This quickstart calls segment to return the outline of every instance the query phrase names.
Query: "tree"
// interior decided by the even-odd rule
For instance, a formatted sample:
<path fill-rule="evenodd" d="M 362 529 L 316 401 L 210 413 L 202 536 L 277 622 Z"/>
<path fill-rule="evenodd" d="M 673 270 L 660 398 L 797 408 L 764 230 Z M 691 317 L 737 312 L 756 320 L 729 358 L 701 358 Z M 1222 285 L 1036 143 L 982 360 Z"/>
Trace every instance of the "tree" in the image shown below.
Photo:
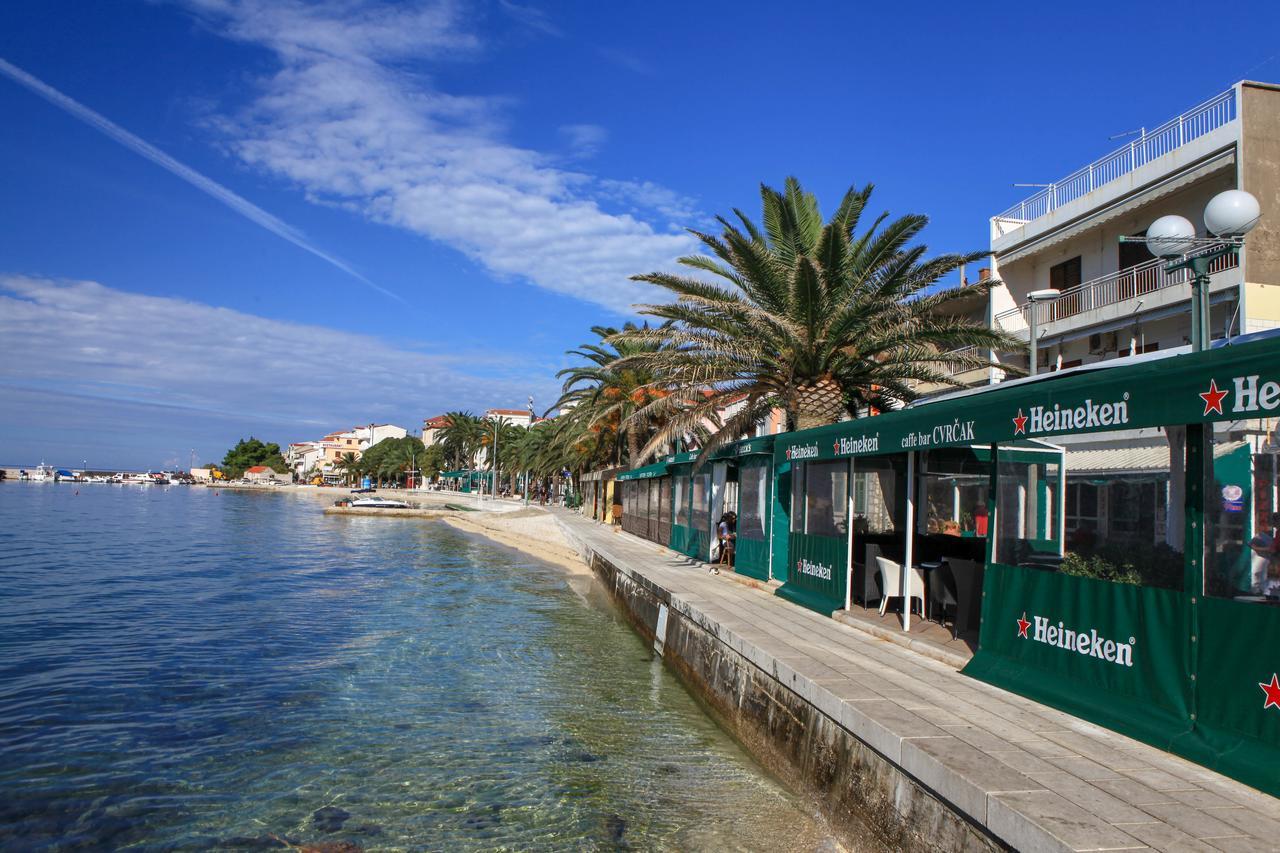
<path fill-rule="evenodd" d="M 340 455 L 334 463 L 334 468 L 340 471 L 344 474 L 344 478 L 349 486 L 355 477 L 360 472 L 361 464 L 360 459 L 354 452 L 348 452 Z"/>
<path fill-rule="evenodd" d="M 623 330 L 607 339 L 616 346 L 659 345 L 654 351 L 624 356 L 613 368 L 650 370 L 677 392 L 643 406 L 632 418 L 664 421 L 640 454 L 649 458 L 665 444 L 740 399 L 744 405 L 710 437 L 704 451 L 746 433 L 775 407 L 786 409 L 790 428 L 803 429 L 914 401 L 919 382 L 957 386 L 951 371 L 987 366 L 986 348 L 1015 352 L 1026 347 L 1010 335 L 948 315 L 942 310 L 959 300 L 986 293 L 995 282 L 991 280 L 938 290 L 937 281 L 984 254 L 947 254 L 927 259 L 925 245 L 909 245 L 928 222 L 923 215 L 907 215 L 886 224 L 888 213 L 879 215 L 863 233 L 856 233 L 873 188 L 849 189 L 825 225 L 816 198 L 789 177 L 782 192 L 762 184 L 763 229 L 735 208 L 736 224 L 720 216 L 721 235 L 692 231 L 710 253 L 680 258 L 680 263 L 703 276 L 656 272 L 633 277 L 674 293 L 676 302 L 641 306 L 642 312 L 670 322 L 653 329 Z"/>
<path fill-rule="evenodd" d="M 407 436 L 400 438 L 386 438 L 366 450 L 361 458 L 359 465 L 361 471 L 375 477 L 379 486 L 389 481 L 394 485 L 399 485 L 416 461 L 426 456 L 426 449 L 419 438 L 412 436 Z"/>
<path fill-rule="evenodd" d="M 280 473 L 287 473 L 289 469 L 277 443 L 265 443 L 252 436 L 248 439 L 242 439 L 232 448 L 227 451 L 221 466 L 225 474 L 232 479 L 240 478 L 248 468 L 261 465 L 265 465 Z"/>
<path fill-rule="evenodd" d="M 651 331 L 647 323 L 641 327 L 629 322 L 620 330 L 612 327 L 596 326 L 590 330 L 600 338 L 600 343 L 589 343 L 567 353 L 581 358 L 586 363 L 560 371 L 556 376 L 564 379 L 562 394 L 554 408 L 570 408 L 567 422 L 579 425 L 578 441 L 594 446 L 602 464 L 610 455 L 614 464 L 635 463 L 639 458 L 641 449 L 653 434 L 657 425 L 651 418 L 637 415 L 645 406 L 667 396 L 662 374 L 640 364 L 624 362 L 628 357 L 654 354 L 668 346 L 660 341 L 625 339 L 625 335 Z"/>
<path fill-rule="evenodd" d="M 480 448 L 483 437 L 483 429 L 482 420 L 468 412 L 456 411 L 445 414 L 448 423 L 440 430 L 439 440 L 444 449 L 447 464 L 455 469 L 469 469 L 474 467 L 476 454 Z"/>

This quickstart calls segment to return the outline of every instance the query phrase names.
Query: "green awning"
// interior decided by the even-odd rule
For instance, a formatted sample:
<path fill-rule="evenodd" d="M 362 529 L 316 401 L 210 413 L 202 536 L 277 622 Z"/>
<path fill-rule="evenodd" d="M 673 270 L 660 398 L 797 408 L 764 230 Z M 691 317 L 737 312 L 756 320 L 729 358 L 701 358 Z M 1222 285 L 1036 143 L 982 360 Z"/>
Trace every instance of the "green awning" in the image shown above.
<path fill-rule="evenodd" d="M 721 446 L 711 454 L 711 458 L 719 461 L 751 455 L 772 454 L 776 435 L 765 435 L 742 440 Z"/>
<path fill-rule="evenodd" d="M 617 476 L 615 480 L 622 481 L 626 481 L 648 479 L 665 476 L 667 473 L 668 463 L 664 461 L 624 472 Z"/>
<path fill-rule="evenodd" d="M 474 473 L 472 470 L 466 469 L 443 472 L 441 472 L 438 476 L 442 478 L 451 479 L 459 479 L 467 477 Z"/>
<path fill-rule="evenodd" d="M 909 408 L 788 434 L 775 441 L 775 462 L 837 459 L 968 445 L 985 445 L 1061 435 L 1099 433 L 1122 429 L 1270 417 L 1280 414 L 1280 373 L 1272 366 L 1280 363 L 1280 337 L 1271 337 L 1209 350 L 1106 367 L 1044 376 L 989 386 Z"/>

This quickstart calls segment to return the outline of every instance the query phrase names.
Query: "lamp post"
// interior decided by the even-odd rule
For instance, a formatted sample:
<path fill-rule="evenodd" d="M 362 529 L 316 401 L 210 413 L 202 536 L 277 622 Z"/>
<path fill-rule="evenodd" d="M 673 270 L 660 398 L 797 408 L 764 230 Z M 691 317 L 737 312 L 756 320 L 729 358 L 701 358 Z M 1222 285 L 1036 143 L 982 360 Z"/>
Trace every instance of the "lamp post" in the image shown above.
<path fill-rule="evenodd" d="M 1175 215 L 1162 216 L 1153 222 L 1143 237 L 1120 237 L 1121 242 L 1144 242 L 1151 252 L 1167 262 L 1163 269 L 1167 274 L 1187 269 L 1191 274 L 1191 344 L 1193 353 L 1207 349 L 1211 338 L 1209 323 L 1209 290 L 1211 265 L 1219 258 L 1229 255 L 1237 255 L 1244 242 L 1244 237 L 1257 223 L 1260 217 L 1260 207 L 1256 198 L 1242 190 L 1227 190 L 1213 197 L 1205 207 L 1203 218 L 1207 232 L 1217 236 L 1197 238 L 1194 225 L 1184 217 Z"/>
<path fill-rule="evenodd" d="M 1055 301 L 1061 295 L 1060 291 L 1053 289 L 1043 289 L 1028 293 L 1027 298 L 1030 304 L 1029 317 L 1030 345 L 1030 355 L 1029 376 L 1037 376 L 1038 368 L 1038 305 Z"/>

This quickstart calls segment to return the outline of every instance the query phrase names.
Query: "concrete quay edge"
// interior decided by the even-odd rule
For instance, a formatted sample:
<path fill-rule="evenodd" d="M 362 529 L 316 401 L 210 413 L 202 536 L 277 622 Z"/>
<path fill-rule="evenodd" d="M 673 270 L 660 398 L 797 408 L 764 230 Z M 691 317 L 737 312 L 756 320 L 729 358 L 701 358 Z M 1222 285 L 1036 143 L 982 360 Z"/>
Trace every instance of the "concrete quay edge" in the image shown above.
<path fill-rule="evenodd" d="M 1057 711 L 959 675 L 960 657 L 937 648 L 913 648 L 909 639 L 883 636 L 864 623 L 849 625 L 791 605 L 756 584 L 724 584 L 725 577 L 708 577 L 704 567 L 653 544 L 564 512 L 554 515 L 570 544 L 596 572 L 601 561 L 636 588 L 706 634 L 856 739 L 989 840 L 990 848 L 1041 851 L 1280 849 L 1280 801 L 1195 765 Z M 949 677 L 945 690 L 931 700 L 877 681 L 891 670 Z M 652 637 L 657 621 L 632 618 Z M 849 647 L 844 657 L 829 650 L 842 644 Z M 678 664 L 688 669 L 699 664 L 685 659 Z M 865 672 L 856 663 L 865 660 L 871 669 Z"/>

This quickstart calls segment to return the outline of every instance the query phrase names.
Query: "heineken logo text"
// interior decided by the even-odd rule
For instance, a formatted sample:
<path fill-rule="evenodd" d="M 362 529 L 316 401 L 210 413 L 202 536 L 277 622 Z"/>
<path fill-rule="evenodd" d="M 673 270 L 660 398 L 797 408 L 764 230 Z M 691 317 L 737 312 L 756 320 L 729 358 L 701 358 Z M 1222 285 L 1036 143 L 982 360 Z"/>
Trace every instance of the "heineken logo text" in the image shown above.
<path fill-rule="evenodd" d="M 1043 406 L 1032 406 L 1026 415 L 1020 408 L 1016 417 L 1012 418 L 1015 434 L 1029 434 L 1066 431 L 1121 426 L 1129 422 L 1128 404 L 1129 396 L 1126 391 L 1122 400 L 1098 404 L 1087 398 L 1081 405 L 1063 408 L 1059 403 L 1050 408 Z"/>
<path fill-rule="evenodd" d="M 1233 380 L 1234 386 L 1234 404 L 1231 410 L 1236 413 L 1255 412 L 1261 410 L 1272 411 L 1280 407 L 1280 383 L 1272 381 L 1259 384 L 1259 376 L 1252 375 L 1247 377 L 1237 377 Z"/>
<path fill-rule="evenodd" d="M 1017 621 L 1018 636 L 1068 651 L 1103 660 L 1127 667 L 1132 667 L 1132 650 L 1135 640 L 1131 637 L 1126 643 L 1100 637 L 1096 629 L 1076 630 L 1065 627 L 1061 621 L 1051 625 L 1049 618 L 1033 615 L 1030 622 L 1024 613 Z M 1033 629 L 1029 636 L 1028 627 Z"/>
<path fill-rule="evenodd" d="M 874 453 L 879 451 L 879 434 L 872 436 L 864 436 L 859 438 L 841 437 L 834 443 L 834 452 L 838 455 L 848 455 Z"/>
<path fill-rule="evenodd" d="M 801 574 L 809 575 L 818 579 L 829 581 L 832 579 L 832 568 L 819 563 L 813 563 L 804 558 L 797 561 L 797 568 Z"/>
<path fill-rule="evenodd" d="M 786 458 L 793 460 L 799 460 L 815 458 L 819 457 L 819 450 L 816 444 L 810 445 L 794 446 L 787 449 L 786 454 Z"/>

